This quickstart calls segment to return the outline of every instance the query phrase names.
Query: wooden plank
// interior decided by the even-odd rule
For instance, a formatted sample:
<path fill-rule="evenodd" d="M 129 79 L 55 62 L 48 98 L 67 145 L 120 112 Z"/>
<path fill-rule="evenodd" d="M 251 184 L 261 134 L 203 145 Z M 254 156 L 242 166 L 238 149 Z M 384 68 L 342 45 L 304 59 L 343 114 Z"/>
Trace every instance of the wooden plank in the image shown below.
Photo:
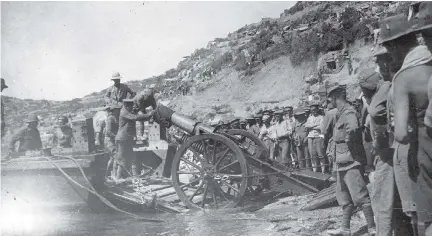
<path fill-rule="evenodd" d="M 314 198 L 307 202 L 301 209 L 301 210 L 306 211 L 314 210 L 324 206 L 327 206 L 335 202 L 337 202 L 336 195 L 336 184 L 334 184 L 328 188 L 323 190 L 314 196 Z"/>

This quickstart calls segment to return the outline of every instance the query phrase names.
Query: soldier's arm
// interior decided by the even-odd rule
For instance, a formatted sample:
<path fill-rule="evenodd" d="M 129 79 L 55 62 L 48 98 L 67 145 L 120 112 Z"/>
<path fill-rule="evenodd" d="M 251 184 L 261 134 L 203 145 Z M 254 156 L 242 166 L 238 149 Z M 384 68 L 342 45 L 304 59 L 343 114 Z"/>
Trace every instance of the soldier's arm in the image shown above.
<path fill-rule="evenodd" d="M 403 75 L 405 73 L 401 73 L 398 77 L 398 79 L 394 81 L 394 107 L 395 105 L 394 114 L 394 118 L 395 126 L 394 135 L 397 142 L 404 144 L 408 144 L 408 130 L 409 108 L 409 96 L 407 86 L 408 86 L 407 79 Z"/>
<path fill-rule="evenodd" d="M 156 109 L 157 105 L 156 99 L 155 99 L 153 95 L 151 98 L 152 100 L 151 104 L 152 103 L 151 105 L 154 111 Z"/>
<path fill-rule="evenodd" d="M 17 141 L 21 141 L 24 138 L 25 134 L 25 129 L 22 129 L 20 130 L 12 136 L 9 144 L 9 150 L 13 152 L 15 151 L 15 145 Z"/>
<path fill-rule="evenodd" d="M 137 93 L 135 92 L 127 86 L 125 85 L 126 86 L 126 90 L 130 95 L 131 98 L 135 97 Z"/>
<path fill-rule="evenodd" d="M 141 115 L 134 114 L 130 112 L 124 112 L 122 115 L 125 119 L 137 121 L 146 120 L 150 119 L 153 116 L 154 112 L 154 111 L 149 112 L 151 113 L 145 114 L 139 114 Z"/>

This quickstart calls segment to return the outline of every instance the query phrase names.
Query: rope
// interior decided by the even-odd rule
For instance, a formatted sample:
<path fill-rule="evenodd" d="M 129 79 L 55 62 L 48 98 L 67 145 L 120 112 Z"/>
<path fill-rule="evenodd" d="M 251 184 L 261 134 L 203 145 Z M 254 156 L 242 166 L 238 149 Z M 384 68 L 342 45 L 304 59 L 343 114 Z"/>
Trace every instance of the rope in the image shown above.
<path fill-rule="evenodd" d="M 61 168 L 55 163 L 53 162 L 51 158 L 45 157 L 41 157 L 44 159 L 48 161 L 62 173 L 64 177 L 72 183 L 85 190 L 95 195 L 96 196 L 104 203 L 109 207 L 119 212 L 123 213 L 136 219 L 137 219 L 149 222 L 163 222 L 162 220 L 152 219 L 145 218 L 129 212 L 120 209 L 115 206 L 104 197 L 98 193 L 96 191 L 89 180 L 88 179 L 82 168 L 79 164 L 74 158 L 66 156 L 58 156 L 68 159 L 72 161 L 76 164 L 87 183 L 88 185 L 89 183 L 90 188 L 84 186 L 77 182 L 72 178 Z"/>

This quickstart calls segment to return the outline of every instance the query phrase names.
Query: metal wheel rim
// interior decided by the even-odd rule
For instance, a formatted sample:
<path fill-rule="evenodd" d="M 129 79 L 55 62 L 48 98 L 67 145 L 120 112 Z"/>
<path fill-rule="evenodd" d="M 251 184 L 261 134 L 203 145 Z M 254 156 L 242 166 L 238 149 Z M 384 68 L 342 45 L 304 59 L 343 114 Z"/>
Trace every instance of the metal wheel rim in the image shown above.
<path fill-rule="evenodd" d="M 240 185 L 237 189 L 237 195 L 226 204 L 222 206 L 218 206 L 217 202 L 215 201 L 216 208 L 230 208 L 234 207 L 241 202 L 243 196 L 246 190 L 247 186 L 247 178 L 244 177 L 248 175 L 246 160 L 241 149 L 237 145 L 237 144 L 228 138 L 218 134 L 202 134 L 190 138 L 180 146 L 179 150 L 175 154 L 172 166 L 172 178 L 174 187 L 179 197 L 184 204 L 190 208 L 201 209 L 209 209 L 202 205 L 202 201 L 199 205 L 195 203 L 189 199 L 190 195 L 188 196 L 183 190 L 184 185 L 190 185 L 188 184 L 183 184 L 183 186 L 180 186 L 181 183 L 179 178 L 180 166 L 179 166 L 181 161 L 184 160 L 183 156 L 184 156 L 192 144 L 202 141 L 207 140 L 213 140 L 220 143 L 224 144 L 235 156 L 237 160 L 240 167 L 241 173 L 241 177 L 239 177 L 240 181 Z M 212 181 L 204 181 L 204 179 L 200 178 L 199 187 L 198 189 L 203 189 L 205 192 L 205 188 L 211 188 L 210 199 L 214 200 L 216 197 L 211 193 L 215 193 L 215 188 L 218 186 Z M 204 199 L 206 200 L 207 198 L 203 192 Z M 201 182 L 203 182 L 205 186 L 201 186 Z M 202 172 L 200 177 L 203 177 Z"/>

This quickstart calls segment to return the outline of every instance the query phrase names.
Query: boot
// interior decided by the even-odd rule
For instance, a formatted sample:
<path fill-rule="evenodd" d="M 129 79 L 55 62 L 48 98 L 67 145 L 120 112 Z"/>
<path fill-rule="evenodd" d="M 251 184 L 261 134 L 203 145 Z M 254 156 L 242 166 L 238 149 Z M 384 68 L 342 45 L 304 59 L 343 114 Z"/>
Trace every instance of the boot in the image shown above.
<path fill-rule="evenodd" d="M 352 204 L 348 204 L 350 205 L 343 206 L 343 215 L 341 227 L 337 229 L 328 231 L 326 232 L 330 235 L 337 236 L 351 236 L 350 225 L 350 221 L 354 210 L 354 206 Z"/>
<path fill-rule="evenodd" d="M 375 236 L 376 234 L 376 226 L 375 224 L 373 211 L 371 205 L 372 204 L 364 204 L 362 210 L 364 215 L 366 219 L 368 227 L 368 235 L 371 236 Z"/>

